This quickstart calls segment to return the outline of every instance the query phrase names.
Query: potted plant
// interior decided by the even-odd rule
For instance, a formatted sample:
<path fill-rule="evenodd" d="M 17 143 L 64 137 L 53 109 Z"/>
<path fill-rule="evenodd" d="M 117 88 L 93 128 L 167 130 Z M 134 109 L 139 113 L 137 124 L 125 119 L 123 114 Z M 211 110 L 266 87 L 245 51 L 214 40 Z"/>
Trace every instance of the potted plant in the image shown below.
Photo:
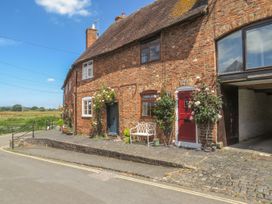
<path fill-rule="evenodd" d="M 156 145 L 156 147 L 160 145 L 160 141 L 159 138 L 154 138 L 153 143 L 155 147 Z"/>
<path fill-rule="evenodd" d="M 123 141 L 127 144 L 130 144 L 130 129 L 126 128 L 123 133 L 124 139 L 123 137 Z"/>

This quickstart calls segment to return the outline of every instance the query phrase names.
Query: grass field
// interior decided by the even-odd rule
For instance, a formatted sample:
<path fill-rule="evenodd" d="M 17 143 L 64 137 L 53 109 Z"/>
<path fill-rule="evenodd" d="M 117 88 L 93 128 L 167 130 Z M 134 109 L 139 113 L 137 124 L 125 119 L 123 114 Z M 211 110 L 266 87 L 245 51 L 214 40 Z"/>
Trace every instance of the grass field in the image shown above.
<path fill-rule="evenodd" d="M 38 111 L 34 111 L 16 112 L 9 111 L 7 112 L 0 112 L 0 135 L 9 133 L 14 132 L 18 132 L 22 131 L 22 132 L 31 130 L 32 128 L 33 122 L 35 125 L 35 129 L 38 130 L 45 129 L 47 121 L 53 121 L 55 122 L 60 119 L 61 115 L 61 113 L 57 111 L 48 111 L 42 112 Z"/>

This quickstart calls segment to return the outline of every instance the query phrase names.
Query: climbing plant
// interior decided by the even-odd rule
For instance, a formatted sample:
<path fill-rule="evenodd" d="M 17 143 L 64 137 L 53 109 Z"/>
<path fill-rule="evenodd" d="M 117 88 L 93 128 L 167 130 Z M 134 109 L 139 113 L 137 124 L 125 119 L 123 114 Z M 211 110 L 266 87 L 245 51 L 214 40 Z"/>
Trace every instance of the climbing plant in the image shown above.
<path fill-rule="evenodd" d="M 211 86 L 209 86 L 204 82 L 200 79 L 198 79 L 190 102 L 190 106 L 192 110 L 192 114 L 191 119 L 196 121 L 201 130 L 205 132 L 200 134 L 205 136 L 206 137 L 201 136 L 200 139 L 202 140 L 201 142 L 204 147 L 209 146 L 211 145 L 211 141 L 212 135 L 211 137 L 213 127 L 218 120 L 222 118 L 221 114 L 220 113 L 222 109 L 222 98 L 220 95 L 216 94 L 215 90 L 212 88 L 216 86 L 215 85 Z"/>
<path fill-rule="evenodd" d="M 116 94 L 113 88 L 103 86 L 99 91 L 94 94 L 93 98 L 93 102 L 94 120 L 92 121 L 93 131 L 93 136 L 95 135 L 102 136 L 103 134 L 102 115 L 102 113 L 106 106 L 106 104 L 110 104 L 114 102 L 115 102 L 116 96 Z"/>

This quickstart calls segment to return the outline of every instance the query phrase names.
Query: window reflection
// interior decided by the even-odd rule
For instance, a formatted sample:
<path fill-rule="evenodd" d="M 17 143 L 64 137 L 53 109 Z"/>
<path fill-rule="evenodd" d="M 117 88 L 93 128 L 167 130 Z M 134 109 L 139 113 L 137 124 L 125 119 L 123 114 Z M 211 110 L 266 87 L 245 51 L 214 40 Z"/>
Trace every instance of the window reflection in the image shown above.
<path fill-rule="evenodd" d="M 243 63 L 242 38 L 242 32 L 238 31 L 226 37 L 219 41 L 218 42 L 218 73 L 234 72 L 241 71 L 243 67 Z"/>
<path fill-rule="evenodd" d="M 253 68 L 264 67 L 272 66 L 272 24 L 260 27 L 249 30 L 246 33 L 246 49 L 246 60 L 247 58 L 246 68 L 251 69 Z"/>

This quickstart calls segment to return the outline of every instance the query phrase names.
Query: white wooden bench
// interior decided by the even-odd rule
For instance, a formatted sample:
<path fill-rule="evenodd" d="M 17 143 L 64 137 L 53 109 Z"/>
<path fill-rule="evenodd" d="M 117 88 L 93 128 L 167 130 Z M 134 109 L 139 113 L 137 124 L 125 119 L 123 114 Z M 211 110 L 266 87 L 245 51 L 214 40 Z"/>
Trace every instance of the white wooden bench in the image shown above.
<path fill-rule="evenodd" d="M 132 145 L 133 139 L 136 135 L 137 139 L 139 137 L 146 137 L 147 139 L 147 144 L 149 148 L 150 142 L 150 137 L 152 136 L 156 137 L 156 123 L 148 122 L 140 122 L 142 123 L 138 123 L 137 126 L 131 129 L 130 130 L 130 142 Z"/>

